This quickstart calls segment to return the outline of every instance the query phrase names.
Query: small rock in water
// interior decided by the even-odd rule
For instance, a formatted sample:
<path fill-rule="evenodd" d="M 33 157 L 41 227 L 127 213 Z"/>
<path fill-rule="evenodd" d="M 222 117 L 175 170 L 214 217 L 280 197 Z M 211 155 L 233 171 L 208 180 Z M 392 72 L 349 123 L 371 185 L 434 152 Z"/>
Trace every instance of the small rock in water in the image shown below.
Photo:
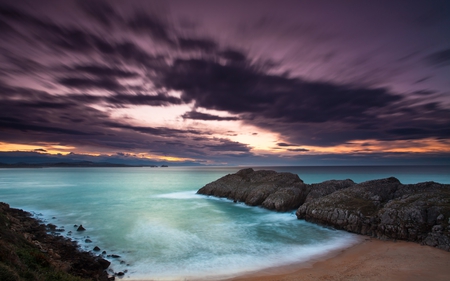
<path fill-rule="evenodd" d="M 108 252 L 104 251 L 103 250 L 102 255 L 106 255 L 106 253 Z"/>
<path fill-rule="evenodd" d="M 85 243 L 92 243 L 92 240 L 88 239 L 85 239 Z"/>
<path fill-rule="evenodd" d="M 75 228 L 79 226 L 75 224 L 74 226 Z"/>
<path fill-rule="evenodd" d="M 120 258 L 120 255 L 112 254 L 111 257 L 116 258 Z"/>
<path fill-rule="evenodd" d="M 81 224 L 77 229 L 77 231 L 85 231 L 86 230 Z"/>
<path fill-rule="evenodd" d="M 124 276 L 125 275 L 124 272 L 119 272 L 115 274 L 118 276 Z"/>
<path fill-rule="evenodd" d="M 53 224 L 47 224 L 47 227 L 51 230 L 55 230 L 57 226 Z"/>
<path fill-rule="evenodd" d="M 96 245 L 93 249 L 93 251 L 100 251 L 101 249 L 97 246 Z M 105 252 L 105 251 L 104 250 L 104 252 Z"/>

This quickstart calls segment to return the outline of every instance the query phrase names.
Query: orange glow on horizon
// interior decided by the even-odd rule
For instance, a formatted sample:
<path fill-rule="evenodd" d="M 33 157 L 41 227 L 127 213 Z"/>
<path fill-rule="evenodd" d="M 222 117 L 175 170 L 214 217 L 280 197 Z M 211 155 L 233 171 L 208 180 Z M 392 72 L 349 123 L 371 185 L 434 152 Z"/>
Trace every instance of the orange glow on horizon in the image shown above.
<path fill-rule="evenodd" d="M 256 145 L 250 150 L 256 155 L 269 155 L 286 157 L 298 155 L 344 154 L 356 154 L 393 153 L 450 153 L 450 141 L 430 138 L 419 140 L 401 140 L 391 141 L 369 140 L 356 140 L 340 145 L 327 147 L 311 146 L 295 146 L 279 147 L 260 145 Z M 0 142 L 0 152 L 34 152 L 43 154 L 58 155 L 56 154 L 67 155 L 72 152 L 81 155 L 96 157 L 106 156 L 111 157 L 117 155 L 117 151 L 113 153 L 105 151 L 102 152 L 95 148 L 78 148 L 74 146 L 68 146 L 57 144 L 46 143 L 28 144 L 21 144 Z M 122 152 L 131 157 L 153 161 L 165 161 L 174 163 L 187 161 L 198 162 L 196 158 L 178 157 L 174 155 L 161 155 L 144 152 L 129 152 Z M 272 142 L 284 142 L 281 140 L 272 140 Z M 203 163 L 214 164 L 210 160 Z"/>
<path fill-rule="evenodd" d="M 43 143 L 34 145 L 32 144 L 21 144 L 0 142 L 0 152 L 33 152 L 37 153 L 55 155 L 59 154 L 63 155 L 67 155 L 73 152 L 78 155 L 82 155 L 95 157 L 104 156 L 114 156 L 115 154 L 108 153 L 104 153 L 92 151 L 81 151 L 73 146 L 67 146 L 51 144 L 45 144 Z M 145 153 L 125 153 L 131 155 L 132 155 L 138 158 L 142 158 L 155 161 L 181 162 L 186 161 L 196 161 L 196 159 L 179 157 L 173 156 L 166 156 L 156 155 Z"/>
<path fill-rule="evenodd" d="M 356 154 L 360 153 L 362 154 L 385 153 L 437 153 L 450 152 L 450 141 L 444 140 L 440 140 L 429 138 L 430 139 L 414 140 L 401 140 L 391 141 L 369 140 L 357 140 L 347 143 L 335 146 L 326 147 L 310 146 L 296 146 L 271 148 L 271 151 L 277 153 L 281 152 L 294 155 L 303 154 Z M 297 148 L 302 148 L 308 151 L 290 151 L 287 149 L 294 149 Z"/>
<path fill-rule="evenodd" d="M 10 143 L 0 142 L 0 151 L 2 152 L 23 151 L 41 153 L 51 154 L 54 155 L 59 154 L 66 155 L 70 153 L 76 147 L 72 146 L 68 146 L 49 144 L 39 144 L 35 145 L 31 144 L 22 144 Z"/>

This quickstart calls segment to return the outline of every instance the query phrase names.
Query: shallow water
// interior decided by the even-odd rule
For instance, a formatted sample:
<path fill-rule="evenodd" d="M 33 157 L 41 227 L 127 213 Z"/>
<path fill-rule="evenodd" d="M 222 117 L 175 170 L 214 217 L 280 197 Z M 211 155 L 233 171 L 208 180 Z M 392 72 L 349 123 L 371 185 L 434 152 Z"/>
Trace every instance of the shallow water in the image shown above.
<path fill-rule="evenodd" d="M 359 239 L 356 235 L 321 227 L 296 219 L 294 212 L 278 213 L 234 203 L 228 200 L 199 195 L 195 192 L 207 183 L 240 169 L 236 167 L 171 167 L 167 168 L 59 168 L 37 169 L 0 169 L 0 199 L 14 207 L 36 212 L 38 216 L 66 230 L 64 234 L 73 231 L 72 238 L 78 240 L 84 249 L 90 250 L 95 246 L 122 257 L 113 260 L 112 268 L 115 272 L 127 270 L 125 278 L 137 279 L 142 278 L 180 280 L 205 278 L 210 279 L 239 274 L 244 272 L 305 261 L 329 251 L 350 245 Z M 272 167 L 278 171 L 296 172 L 307 184 L 326 180 L 350 178 L 357 182 L 396 175 L 404 184 L 432 180 L 444 183 L 450 183 L 449 167 Z M 75 231 L 74 224 L 82 224 L 87 230 L 81 233 Z M 85 243 L 86 238 L 94 243 Z"/>

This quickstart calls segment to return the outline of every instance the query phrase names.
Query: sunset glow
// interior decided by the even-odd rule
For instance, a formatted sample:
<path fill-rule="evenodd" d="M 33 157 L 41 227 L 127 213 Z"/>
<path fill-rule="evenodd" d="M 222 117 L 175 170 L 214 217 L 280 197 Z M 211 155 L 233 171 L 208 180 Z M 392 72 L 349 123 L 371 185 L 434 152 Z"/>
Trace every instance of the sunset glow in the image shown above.
<path fill-rule="evenodd" d="M 450 10 L 449 4 L 438 1 L 421 2 L 397 1 L 393 3 L 373 1 L 348 3 L 309 1 L 165 1 L 156 4 L 152 1 L 46 1 L 0 1 L 0 66 L 0 162 L 13 163 L 20 161 L 90 161 L 146 165 L 171 163 L 175 165 L 362 165 L 402 163 L 409 164 L 450 164 L 450 59 L 450 46 L 445 40 L 450 29 L 450 18 L 441 12 Z"/>

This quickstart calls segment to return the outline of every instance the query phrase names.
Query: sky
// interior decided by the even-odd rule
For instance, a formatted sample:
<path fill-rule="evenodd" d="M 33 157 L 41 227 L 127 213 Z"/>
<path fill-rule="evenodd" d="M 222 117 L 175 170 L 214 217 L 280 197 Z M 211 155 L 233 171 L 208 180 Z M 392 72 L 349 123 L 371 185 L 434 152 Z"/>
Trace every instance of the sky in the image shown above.
<path fill-rule="evenodd" d="M 42 161 L 70 161 L 81 160 L 136 164 L 207 165 L 344 165 L 450 164 L 450 0 L 302 1 L 191 1 L 0 1 L 0 162 L 6 163 Z"/>

